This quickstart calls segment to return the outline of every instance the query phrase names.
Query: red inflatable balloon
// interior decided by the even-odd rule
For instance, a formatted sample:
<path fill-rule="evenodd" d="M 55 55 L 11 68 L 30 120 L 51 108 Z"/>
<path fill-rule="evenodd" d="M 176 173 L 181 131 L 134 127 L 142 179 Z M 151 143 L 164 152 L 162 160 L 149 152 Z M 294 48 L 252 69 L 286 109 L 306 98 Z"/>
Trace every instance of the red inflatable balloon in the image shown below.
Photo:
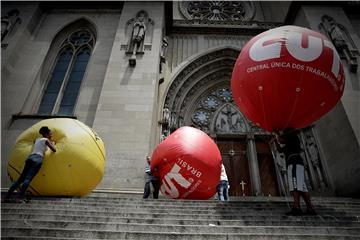
<path fill-rule="evenodd" d="M 221 157 L 219 149 L 213 140 L 205 133 L 195 128 L 189 127 L 181 127 L 173 133 L 166 139 L 157 146 L 153 153 L 151 163 L 151 171 L 154 172 L 156 168 L 160 178 L 161 192 L 168 197 L 176 199 L 208 199 L 214 195 L 220 180 L 221 162 Z"/>
<path fill-rule="evenodd" d="M 343 66 L 333 44 L 322 34 L 308 29 L 294 26 L 284 26 L 267 31 L 252 38 L 243 48 L 236 62 L 232 75 L 231 86 L 234 99 L 242 112 L 253 122 L 260 127 L 269 131 L 284 129 L 288 127 L 300 128 L 308 126 L 333 108 L 342 96 L 345 82 Z"/>

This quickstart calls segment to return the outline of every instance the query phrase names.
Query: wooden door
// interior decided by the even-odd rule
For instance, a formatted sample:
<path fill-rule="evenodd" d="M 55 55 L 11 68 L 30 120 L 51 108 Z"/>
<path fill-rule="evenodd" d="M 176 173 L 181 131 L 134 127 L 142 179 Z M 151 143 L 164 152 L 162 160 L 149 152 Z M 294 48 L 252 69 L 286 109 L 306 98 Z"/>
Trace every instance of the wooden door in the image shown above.
<path fill-rule="evenodd" d="M 261 183 L 262 193 L 266 196 L 279 196 L 279 192 L 276 174 L 273 158 L 270 147 L 267 141 L 260 138 L 256 139 L 256 146 L 259 168 Z"/>
<path fill-rule="evenodd" d="M 249 165 L 247 157 L 247 151 L 246 138 L 240 139 L 217 139 L 216 141 L 222 156 L 223 163 L 225 167 L 227 174 L 230 186 L 229 193 L 230 196 L 251 196 L 251 187 L 249 169 Z"/>

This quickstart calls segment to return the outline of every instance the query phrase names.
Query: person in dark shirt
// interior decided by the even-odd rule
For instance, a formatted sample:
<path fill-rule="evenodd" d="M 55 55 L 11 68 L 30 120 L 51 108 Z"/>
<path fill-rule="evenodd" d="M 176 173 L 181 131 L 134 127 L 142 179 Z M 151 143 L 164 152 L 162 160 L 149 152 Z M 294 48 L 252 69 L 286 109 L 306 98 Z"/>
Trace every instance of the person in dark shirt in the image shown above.
<path fill-rule="evenodd" d="M 285 215 L 291 215 L 295 216 L 302 215 L 303 213 L 300 207 L 300 196 L 302 196 L 307 206 L 305 214 L 310 215 L 316 215 L 316 213 L 311 202 L 305 180 L 305 175 L 304 162 L 301 154 L 303 151 L 301 148 L 300 141 L 297 135 L 297 131 L 293 128 L 287 128 L 281 134 L 277 133 L 275 134 L 278 151 L 284 153 L 286 158 L 287 171 L 289 186 L 290 193 L 292 194 L 294 200 L 292 209 Z"/>
<path fill-rule="evenodd" d="M 158 199 L 159 192 L 160 188 L 160 183 L 158 178 L 155 174 L 151 172 L 150 167 L 150 162 L 151 160 L 149 156 L 146 156 L 146 160 L 147 164 L 145 168 L 145 182 L 143 198 L 146 199 L 148 198 L 151 192 L 151 190 L 150 183 L 151 183 L 154 189 L 153 193 L 153 197 L 154 199 Z"/>

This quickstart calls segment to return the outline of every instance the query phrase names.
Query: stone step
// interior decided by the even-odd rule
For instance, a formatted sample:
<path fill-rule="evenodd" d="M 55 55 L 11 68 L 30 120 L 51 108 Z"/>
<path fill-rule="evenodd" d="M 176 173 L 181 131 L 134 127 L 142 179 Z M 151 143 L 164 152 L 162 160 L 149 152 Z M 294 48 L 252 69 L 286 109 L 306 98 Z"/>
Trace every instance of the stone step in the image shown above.
<path fill-rule="evenodd" d="M 71 230 L 75 232 L 84 230 L 93 231 L 132 232 L 138 232 L 145 231 L 157 233 L 180 233 L 184 232 L 189 233 L 196 233 L 200 232 L 213 233 L 227 233 L 256 234 L 254 233 L 269 234 L 281 233 L 288 234 L 305 234 L 309 232 L 313 234 L 321 234 L 360 235 L 360 227 L 330 227 L 292 226 L 222 226 L 176 225 L 137 224 L 122 224 L 114 223 L 116 224 L 96 222 L 77 222 L 71 221 L 67 222 L 63 221 L 21 221 L 23 222 L 12 220 L 2 227 L 3 230 L 8 229 L 34 229 L 32 230 L 41 229 L 51 229 L 55 231 L 62 230 Z"/>
<path fill-rule="evenodd" d="M 32 200 L 38 200 L 61 201 L 74 201 L 97 202 L 104 202 L 123 203 L 127 202 L 136 203 L 147 201 L 147 202 L 151 202 L 155 201 L 159 203 L 170 204 L 176 203 L 177 205 L 186 204 L 203 205 L 204 203 L 209 204 L 217 204 L 220 202 L 217 200 L 183 200 L 162 198 L 160 199 L 148 199 L 144 200 L 142 197 L 134 198 L 136 197 L 128 198 L 121 197 L 115 198 L 87 197 L 55 198 L 53 197 L 31 197 Z M 287 203 L 292 201 L 292 198 L 288 197 L 243 197 L 234 199 L 230 198 L 229 204 L 235 204 L 238 202 L 245 204 L 268 203 L 272 204 L 281 203 Z M 360 199 L 351 199 L 341 198 L 341 200 L 338 198 L 328 199 L 328 200 L 320 198 L 312 198 L 313 203 L 332 204 L 346 205 L 350 204 L 360 206 Z"/>
<path fill-rule="evenodd" d="M 138 202 L 126 202 L 126 203 L 90 201 L 81 201 L 68 199 L 56 200 L 56 201 L 36 199 L 32 199 L 29 203 L 33 205 L 39 205 L 39 204 L 44 206 L 49 205 L 53 206 L 56 205 L 64 205 L 68 206 L 69 204 L 79 206 L 104 207 L 118 207 L 118 206 L 134 208 L 146 207 L 157 208 L 161 208 L 165 207 L 170 208 L 175 208 L 200 209 L 204 210 L 217 208 L 238 209 L 259 208 L 274 208 L 285 207 L 291 204 L 286 202 L 273 202 L 275 203 L 267 202 L 262 203 L 240 202 L 218 202 L 215 204 L 210 204 L 204 201 L 204 204 L 200 205 L 187 204 L 175 202 L 166 203 L 154 201 L 148 202 L 150 201 L 145 200 Z M 332 204 L 314 203 L 315 206 L 320 206 L 324 208 L 338 208 L 351 210 L 358 209 L 360 210 L 360 205 L 352 204 Z M 5 202 L 4 206 L 8 205 Z"/>
<path fill-rule="evenodd" d="M 189 214 L 228 214 L 232 213 L 243 214 L 258 214 L 259 212 L 263 213 L 282 214 L 289 208 L 287 207 L 249 207 L 246 208 L 242 207 L 227 207 L 225 204 L 218 207 L 208 208 L 192 208 L 175 206 L 170 208 L 169 207 L 155 206 L 122 205 L 120 206 L 115 205 L 105 206 L 96 206 L 78 205 L 70 203 L 68 204 L 40 204 L 42 203 L 34 204 L 11 204 L 7 203 L 2 205 L 2 211 L 5 211 L 13 209 L 17 210 L 24 209 L 35 209 L 39 211 L 46 211 L 57 210 L 61 211 L 65 210 L 70 211 L 70 210 L 79 211 L 106 212 L 136 213 L 140 212 L 147 213 L 169 213 L 176 214 L 174 213 Z M 354 215 L 360 215 L 360 208 L 338 208 L 334 209 L 330 208 L 324 208 L 319 206 L 315 208 L 319 214 L 341 214 L 348 212 Z"/>
<path fill-rule="evenodd" d="M 146 240 L 150 239 L 157 240 L 190 240 L 188 239 L 197 240 L 258 240 L 319 240 L 357 240 L 360 238 L 358 236 L 344 235 L 346 236 L 334 235 L 287 235 L 281 234 L 265 235 L 254 234 L 242 235 L 238 234 L 234 235 L 227 234 L 229 235 L 219 234 L 215 235 L 207 234 L 188 234 L 184 233 L 180 234 L 173 233 L 169 234 L 164 234 L 160 233 L 156 234 L 150 233 L 130 233 L 128 232 L 123 234 L 126 237 L 122 238 L 115 238 L 118 240 L 132 239 L 133 240 Z M 4 236 L 0 239 L 9 240 L 44 240 L 42 239 L 51 240 L 81 240 L 88 239 L 90 238 L 57 237 L 53 237 L 45 236 L 47 237 L 35 236 L 22 236 L 15 235 L 11 236 Z M 91 238 L 91 240 L 110 240 L 110 238 Z"/>
<path fill-rule="evenodd" d="M 117 215 L 125 217 L 150 215 L 154 217 L 165 217 L 174 216 L 179 217 L 194 216 L 196 219 L 200 217 L 205 217 L 209 215 L 219 217 L 233 217 L 238 218 L 244 216 L 265 216 L 263 217 L 282 215 L 289 209 L 277 209 L 270 211 L 263 209 L 255 210 L 251 209 L 239 211 L 217 210 L 205 211 L 173 209 L 145 209 L 141 208 L 135 209 L 109 208 L 101 209 L 83 208 L 83 209 L 71 206 L 67 207 L 56 207 L 54 208 L 30 205 L 28 204 L 21 204 L 14 207 L 8 208 L 3 206 L 1 210 L 2 213 L 13 213 L 13 214 L 38 212 L 39 213 L 54 213 L 82 215 L 86 216 L 93 215 L 105 214 L 113 216 Z M 348 212 L 329 209 L 321 209 L 317 209 L 319 216 L 327 216 L 327 215 L 335 217 L 350 216 L 360 216 L 356 211 L 352 212 Z"/>
<path fill-rule="evenodd" d="M 164 219 L 142 218 L 132 218 L 92 216 L 61 215 L 55 214 L 37 214 L 31 215 L 21 214 L 17 215 L 11 214 L 3 214 L 2 216 L 3 226 L 8 226 L 6 222 L 17 221 L 25 222 L 26 221 L 63 221 L 68 222 L 72 221 L 83 222 L 96 222 L 116 224 L 117 223 L 146 224 L 153 224 L 162 225 L 166 224 L 183 225 L 190 223 L 194 225 L 226 226 L 318 226 L 353 227 L 360 227 L 360 221 L 356 221 L 358 219 L 353 218 L 355 221 L 343 221 L 331 218 L 313 217 L 298 217 L 294 218 L 285 216 L 281 218 L 261 219 L 236 220 L 202 219 Z"/>
<path fill-rule="evenodd" d="M 341 229 L 337 228 L 327 228 L 305 227 L 304 228 L 298 227 L 291 228 L 289 227 L 279 227 L 275 229 L 274 227 L 241 227 L 237 228 L 237 232 L 232 233 L 226 232 L 220 233 L 215 231 L 221 231 L 220 228 L 212 227 L 204 228 L 206 227 L 196 227 L 190 226 L 185 228 L 184 226 L 179 227 L 170 225 L 168 231 L 165 231 L 165 227 L 156 228 L 155 226 L 151 228 L 147 225 L 148 229 L 143 229 L 141 226 L 134 231 L 128 230 L 97 230 L 85 229 L 51 228 L 23 227 L 6 228 L 1 230 L 4 237 L 13 235 L 15 232 L 20 236 L 31 236 L 54 237 L 60 237 L 65 238 L 69 237 L 76 238 L 85 238 L 90 239 L 97 238 L 104 239 L 102 238 L 113 239 L 125 238 L 132 239 L 129 235 L 132 233 L 135 236 L 144 233 L 152 233 L 153 236 L 167 234 L 171 235 L 176 234 L 194 235 L 197 236 L 206 234 L 208 237 L 212 235 L 224 235 L 230 238 L 230 236 L 235 237 L 235 236 L 239 237 L 245 235 L 277 235 L 281 234 L 286 235 L 305 235 L 310 234 L 313 236 L 321 235 L 332 236 L 355 236 L 359 237 L 360 233 L 359 229 L 345 228 Z M 148 236 L 148 239 L 155 239 L 149 236 Z M 212 232 L 208 232 L 213 228 Z"/>
<path fill-rule="evenodd" d="M 272 220 L 270 219 L 278 220 L 295 218 L 312 219 L 326 220 L 349 221 L 359 221 L 359 217 L 356 215 L 352 215 L 343 213 L 333 214 L 323 214 L 315 216 L 285 216 L 284 212 L 277 214 L 268 213 L 248 214 L 184 214 L 158 213 L 140 212 L 136 213 L 130 212 L 101 212 L 91 211 L 61 210 L 51 210 L 39 212 L 39 210 L 35 209 L 2 209 L 2 215 L 26 216 L 31 216 L 39 214 L 58 215 L 78 216 L 91 217 L 106 217 L 111 218 L 115 217 L 128 218 L 142 218 L 165 219 L 187 219 L 200 220 L 204 219 L 215 220 Z"/>

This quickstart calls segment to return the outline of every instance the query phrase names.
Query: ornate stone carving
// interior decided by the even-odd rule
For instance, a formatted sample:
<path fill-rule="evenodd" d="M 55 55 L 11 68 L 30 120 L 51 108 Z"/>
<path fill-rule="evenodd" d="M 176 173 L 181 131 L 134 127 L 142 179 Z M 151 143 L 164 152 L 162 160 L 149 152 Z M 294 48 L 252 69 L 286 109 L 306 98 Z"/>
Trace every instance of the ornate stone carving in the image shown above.
<path fill-rule="evenodd" d="M 220 110 L 215 118 L 214 123 L 214 131 L 217 133 L 235 134 L 238 133 L 246 133 L 248 132 L 247 121 L 244 117 L 234 105 L 227 103 Z"/>
<path fill-rule="evenodd" d="M 131 55 L 129 62 L 130 66 L 136 66 L 136 54 L 143 54 L 145 49 L 147 50 L 151 49 L 151 44 L 146 43 L 145 39 L 147 35 L 152 35 L 152 31 L 149 31 L 150 26 L 154 24 L 152 19 L 150 19 L 147 13 L 142 10 L 137 13 L 135 17 L 131 19 L 127 22 L 126 31 L 126 35 L 129 36 L 128 44 L 126 45 L 127 49 L 126 53 Z M 124 49 L 124 46 L 122 44 L 121 49 Z"/>
<path fill-rule="evenodd" d="M 252 20 L 255 14 L 255 9 L 253 3 L 249 1 L 195 1 L 184 1 L 179 3 L 180 10 L 184 16 L 188 19 L 193 19 L 223 21 Z"/>
<path fill-rule="evenodd" d="M 342 58 L 345 58 L 349 66 L 350 71 L 356 73 L 358 66 L 357 58 L 359 55 L 359 51 L 347 30 L 344 26 L 338 23 L 331 17 L 327 15 L 323 15 L 321 19 L 321 23 L 319 25 L 319 29 L 323 31 L 331 40 Z"/>
<path fill-rule="evenodd" d="M 17 9 L 13 9 L 9 11 L 2 17 L 1 18 L 1 41 L 12 31 L 17 23 L 20 24 L 21 24 L 21 19 L 19 16 L 20 13 L 19 12 Z"/>

